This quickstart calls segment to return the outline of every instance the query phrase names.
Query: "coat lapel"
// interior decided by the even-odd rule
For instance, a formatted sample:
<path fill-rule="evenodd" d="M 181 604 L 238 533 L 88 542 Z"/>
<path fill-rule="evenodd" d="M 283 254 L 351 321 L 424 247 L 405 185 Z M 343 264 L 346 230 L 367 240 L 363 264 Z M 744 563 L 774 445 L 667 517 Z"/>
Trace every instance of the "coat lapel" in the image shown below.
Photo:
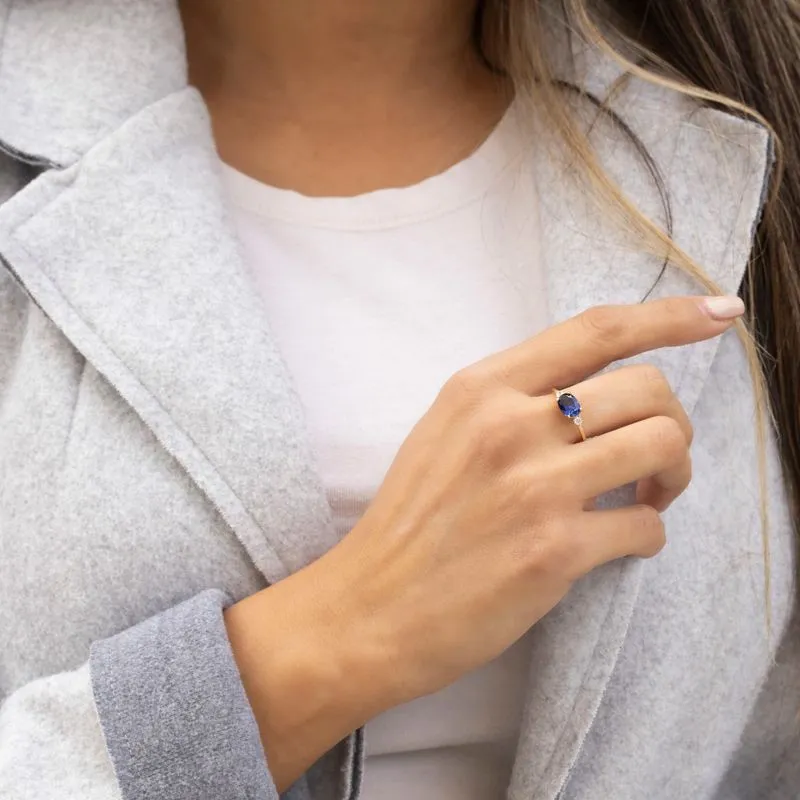
<path fill-rule="evenodd" d="M 695 102 L 671 92 L 635 81 L 614 101 L 613 108 L 647 148 L 664 180 L 670 211 L 666 211 L 653 176 L 627 134 L 610 119 L 598 119 L 594 106 L 576 100 L 576 112 L 589 127 L 598 157 L 636 206 L 666 229 L 671 216 L 674 240 L 696 260 L 725 292 L 737 292 L 745 268 L 762 204 L 771 158 L 768 135 L 760 127 L 717 111 L 699 108 Z M 626 558 L 589 574 L 534 630 L 529 689 L 510 793 L 511 800 L 550 800 L 563 791 L 622 650 L 641 582 L 646 579 L 646 562 Z M 663 271 L 663 259 L 643 254 L 596 200 L 567 155 L 541 129 L 536 168 L 541 207 L 542 254 L 545 262 L 551 323 L 561 321 L 593 305 L 641 302 L 644 298 L 706 292 L 673 265 Z M 657 351 L 640 358 L 660 367 L 686 409 L 691 415 L 719 344 L 714 341 L 691 346 Z M 589 48 L 577 50 L 567 78 L 601 100 L 620 72 L 616 65 Z M 629 490 L 602 499 L 607 507 L 632 501 Z"/>
<path fill-rule="evenodd" d="M 218 179 L 218 161 L 205 108 L 199 95 L 188 87 L 182 27 L 175 0 L 90 0 L 42 5 L 0 0 L 3 68 L 0 72 L 0 149 L 47 171 L 0 210 L 0 255 L 36 301 L 73 344 L 117 389 L 222 514 L 268 581 L 275 581 L 304 565 L 334 544 L 328 506 L 316 475 L 299 404 L 225 216 Z"/>
<path fill-rule="evenodd" d="M 204 106 L 195 90 L 183 89 L 137 113 L 66 170 L 45 172 L 0 210 L 0 254 L 33 297 L 79 351 L 107 378 L 222 513 L 267 579 L 274 582 L 327 550 L 334 542 L 326 500 L 316 476 L 299 403 L 268 327 L 263 307 L 239 256 L 238 244 L 230 232 L 218 184 L 218 163 Z"/>

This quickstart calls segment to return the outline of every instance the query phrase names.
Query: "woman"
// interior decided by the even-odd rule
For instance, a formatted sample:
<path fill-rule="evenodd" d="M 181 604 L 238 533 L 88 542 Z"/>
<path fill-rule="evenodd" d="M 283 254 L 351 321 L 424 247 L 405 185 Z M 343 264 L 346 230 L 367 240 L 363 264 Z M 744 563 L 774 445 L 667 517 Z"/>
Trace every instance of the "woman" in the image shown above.
<path fill-rule="evenodd" d="M 337 798 L 589 798 L 787 798 L 798 791 L 798 659 L 789 626 L 793 589 L 791 498 L 798 492 L 796 349 L 800 328 L 793 217 L 800 180 L 795 121 L 798 24 L 789 2 L 621 2 L 590 17 L 578 0 L 561 9 L 540 0 L 379 3 L 252 0 L 76 0 L 70 4 L 0 0 L 0 257 L 0 577 L 1 683 L 0 798 L 58 799 Z M 782 451 L 759 403 L 762 377 L 749 371 L 739 291 L 751 304 Z M 780 176 L 765 123 L 779 134 L 787 171 Z M 737 101 L 764 115 L 755 123 Z"/>

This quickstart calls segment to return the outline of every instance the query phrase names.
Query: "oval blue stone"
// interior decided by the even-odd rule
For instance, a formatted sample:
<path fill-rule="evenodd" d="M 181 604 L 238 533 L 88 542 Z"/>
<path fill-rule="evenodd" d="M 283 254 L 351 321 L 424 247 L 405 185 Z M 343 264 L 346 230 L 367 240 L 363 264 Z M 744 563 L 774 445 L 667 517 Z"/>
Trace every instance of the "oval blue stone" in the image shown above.
<path fill-rule="evenodd" d="M 558 406 L 562 413 L 569 418 L 574 418 L 580 415 L 581 411 L 581 407 L 580 403 L 576 397 L 570 393 L 562 393 L 557 400 Z"/>

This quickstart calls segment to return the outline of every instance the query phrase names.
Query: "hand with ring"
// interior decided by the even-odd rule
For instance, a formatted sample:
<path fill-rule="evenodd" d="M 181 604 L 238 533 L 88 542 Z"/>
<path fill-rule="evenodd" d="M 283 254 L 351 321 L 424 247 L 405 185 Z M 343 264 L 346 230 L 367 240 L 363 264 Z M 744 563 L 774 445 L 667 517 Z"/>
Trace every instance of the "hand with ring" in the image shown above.
<path fill-rule="evenodd" d="M 345 732 L 392 706 L 435 691 L 494 658 L 511 645 L 564 597 L 573 582 L 599 565 L 624 556 L 652 557 L 666 544 L 660 513 L 683 492 L 690 480 L 692 428 L 687 415 L 662 374 L 651 365 L 626 366 L 596 375 L 613 362 L 661 347 L 684 345 L 717 336 L 730 328 L 743 309 L 737 298 L 683 297 L 627 306 L 594 308 L 512 348 L 486 358 L 454 375 L 404 442 L 374 500 L 354 529 L 325 556 L 270 589 L 273 604 L 285 602 L 270 624 L 288 626 L 273 641 L 296 641 L 292 669 L 297 669 L 297 653 L 318 650 L 307 661 L 324 661 L 333 675 L 347 675 L 350 687 L 336 703 L 349 704 Z M 596 510 L 593 501 L 597 496 L 629 483 L 637 483 L 636 505 L 613 510 Z"/>

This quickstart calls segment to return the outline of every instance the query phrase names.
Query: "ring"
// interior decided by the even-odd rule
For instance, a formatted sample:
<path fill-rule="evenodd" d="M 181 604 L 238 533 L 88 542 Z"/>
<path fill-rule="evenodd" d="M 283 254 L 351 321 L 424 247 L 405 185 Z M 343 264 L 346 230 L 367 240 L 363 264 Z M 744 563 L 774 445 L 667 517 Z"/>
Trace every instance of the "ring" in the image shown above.
<path fill-rule="evenodd" d="M 586 441 L 587 437 L 583 425 L 583 420 L 581 415 L 582 409 L 580 402 L 573 394 L 556 389 L 553 389 L 558 407 L 562 414 L 574 423 L 578 429 L 580 433 L 582 441 Z"/>

